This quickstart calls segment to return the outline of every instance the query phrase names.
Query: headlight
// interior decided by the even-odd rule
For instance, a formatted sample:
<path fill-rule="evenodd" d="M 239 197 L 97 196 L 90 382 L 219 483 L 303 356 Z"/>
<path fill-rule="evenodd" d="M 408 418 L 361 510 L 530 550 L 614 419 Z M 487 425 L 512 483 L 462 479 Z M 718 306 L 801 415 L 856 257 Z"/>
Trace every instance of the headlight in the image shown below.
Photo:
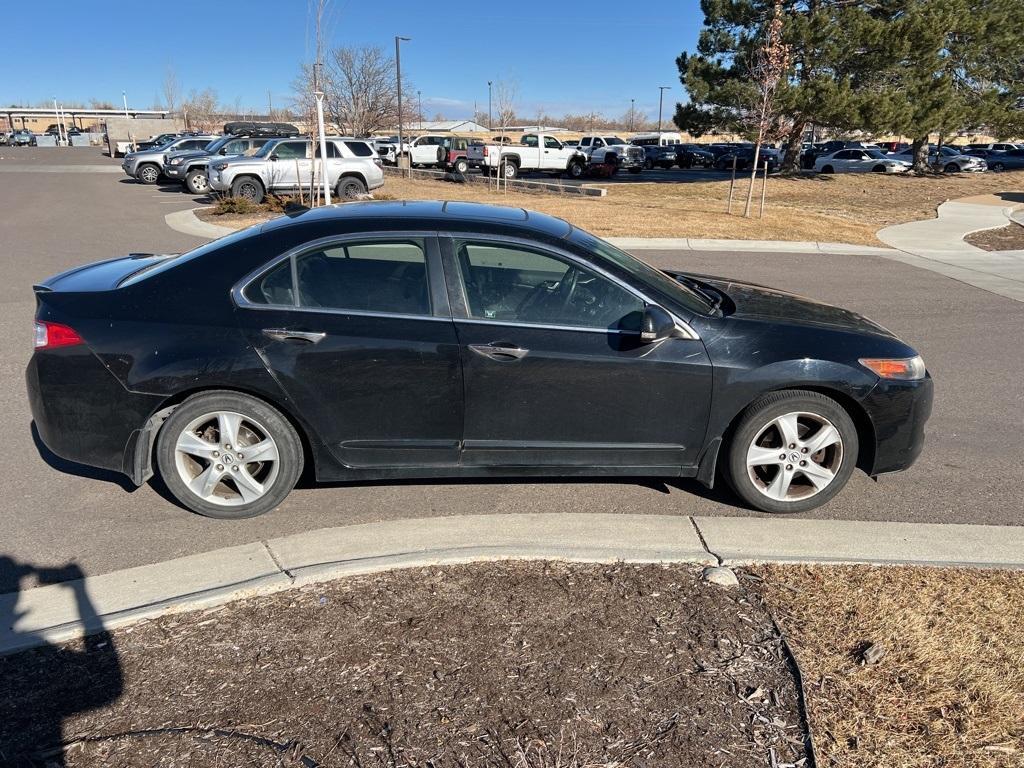
<path fill-rule="evenodd" d="M 926 367 L 920 355 L 910 358 L 899 358 L 895 359 L 883 358 L 872 358 L 860 359 L 859 362 L 881 378 L 896 380 L 919 380 L 924 378 L 926 374 Z"/>
<path fill-rule="evenodd" d="M 217 171 L 221 171 L 225 170 L 228 166 L 227 162 L 222 162 L 213 165 L 213 169 Z"/>
<path fill-rule="evenodd" d="M 170 161 L 169 165 L 180 165 L 183 160 L 183 158 L 175 158 L 171 160 Z"/>

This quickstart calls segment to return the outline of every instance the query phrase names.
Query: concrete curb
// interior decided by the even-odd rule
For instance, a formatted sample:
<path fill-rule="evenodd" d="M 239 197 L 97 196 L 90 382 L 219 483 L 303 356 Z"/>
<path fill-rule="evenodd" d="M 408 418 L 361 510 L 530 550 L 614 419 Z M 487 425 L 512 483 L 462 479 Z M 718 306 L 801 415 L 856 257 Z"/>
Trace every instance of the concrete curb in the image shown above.
<path fill-rule="evenodd" d="M 130 624 L 144 618 L 214 606 L 242 598 L 342 577 L 402 568 L 502 560 L 552 560 L 582 562 L 674 563 L 739 565 L 753 563 L 851 563 L 1024 569 L 1024 526 L 947 525 L 764 518 L 696 518 L 654 515 L 560 514 L 489 515 L 403 520 L 324 529 L 205 553 L 0 596 L 0 615 L 14 617 L 10 625 L 0 626 L 0 655 Z M 94 612 L 83 615 L 84 604 Z"/>
<path fill-rule="evenodd" d="M 213 240 L 233 233 L 239 230 L 228 227 L 219 226 L 202 221 L 194 214 L 197 209 L 192 208 L 165 214 L 165 223 L 172 229 L 181 233 Z"/>
<path fill-rule="evenodd" d="M 606 197 L 608 190 L 595 184 L 567 185 L 530 179 L 518 178 L 507 182 L 509 190 L 540 191 L 558 195 L 590 197 Z M 461 176 L 453 172 L 418 168 L 411 171 L 413 178 L 429 179 L 476 185 L 492 185 L 494 180 L 479 173 L 472 173 Z M 383 166 L 385 176 L 408 177 L 409 169 L 399 169 L 394 166 Z M 502 187 L 507 183 L 502 179 Z"/>

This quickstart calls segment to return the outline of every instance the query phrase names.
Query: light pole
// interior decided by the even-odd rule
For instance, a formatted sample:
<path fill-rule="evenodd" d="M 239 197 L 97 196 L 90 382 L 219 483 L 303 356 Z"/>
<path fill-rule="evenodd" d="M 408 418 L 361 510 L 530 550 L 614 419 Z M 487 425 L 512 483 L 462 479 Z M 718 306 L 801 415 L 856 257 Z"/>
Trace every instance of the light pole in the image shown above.
<path fill-rule="evenodd" d="M 635 99 L 631 98 L 630 118 L 629 123 L 629 131 L 632 132 L 634 131 L 635 107 Z"/>
<path fill-rule="evenodd" d="M 418 128 L 423 131 L 423 122 L 422 101 L 421 90 L 417 90 L 418 104 Z"/>
<path fill-rule="evenodd" d="M 412 38 L 395 35 L 396 65 L 398 121 L 398 155 L 396 158 L 396 163 L 400 163 L 402 154 L 404 149 L 402 126 L 402 88 L 400 58 L 400 42 L 405 41 L 410 41 Z"/>
<path fill-rule="evenodd" d="M 124 110 L 129 143 L 132 147 L 133 151 L 135 150 L 135 144 L 132 137 L 131 127 L 130 127 L 126 93 L 123 89 L 122 93 Z"/>
<path fill-rule="evenodd" d="M 319 75 L 322 64 L 318 61 L 314 66 L 314 93 L 317 109 L 317 123 L 319 135 L 321 162 L 321 174 L 325 206 L 331 204 L 330 189 L 326 170 L 327 148 L 323 107 L 324 93 L 320 88 Z"/>
<path fill-rule="evenodd" d="M 487 125 L 488 131 L 492 131 L 492 81 L 488 81 L 488 127 Z"/>
<path fill-rule="evenodd" d="M 663 97 L 664 91 L 672 88 L 669 86 L 659 86 L 659 104 L 658 131 L 660 134 L 662 126 L 662 119 Z"/>

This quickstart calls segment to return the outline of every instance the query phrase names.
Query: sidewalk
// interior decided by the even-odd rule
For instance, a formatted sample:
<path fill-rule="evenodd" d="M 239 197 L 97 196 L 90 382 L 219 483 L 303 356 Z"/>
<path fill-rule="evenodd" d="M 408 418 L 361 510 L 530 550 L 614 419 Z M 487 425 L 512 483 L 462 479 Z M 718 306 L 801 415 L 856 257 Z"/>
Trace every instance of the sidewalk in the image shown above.
<path fill-rule="evenodd" d="M 680 563 L 738 565 L 754 563 L 857 563 L 1024 569 L 1024 526 L 947 525 L 766 518 L 697 518 L 651 515 L 573 514 L 526 514 L 417 519 L 331 528 L 193 555 L 173 560 L 90 577 L 78 583 L 94 604 L 97 616 L 84 622 L 79 617 L 71 583 L 49 585 L 0 596 L 0 615 L 17 617 L 11 626 L 0 626 L 0 655 L 45 642 L 58 642 L 103 628 L 110 629 L 161 614 L 217 605 L 247 596 L 270 593 L 305 584 L 399 568 L 498 560 L 556 560 L 578 562 Z"/>

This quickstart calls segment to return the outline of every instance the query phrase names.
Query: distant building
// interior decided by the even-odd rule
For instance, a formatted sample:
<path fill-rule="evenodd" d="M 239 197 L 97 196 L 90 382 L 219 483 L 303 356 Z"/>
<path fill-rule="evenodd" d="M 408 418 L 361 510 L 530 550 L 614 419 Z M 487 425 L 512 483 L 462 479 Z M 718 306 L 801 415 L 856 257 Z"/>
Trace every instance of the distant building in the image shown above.
<path fill-rule="evenodd" d="M 430 133 L 483 133 L 488 132 L 488 128 L 472 120 L 450 120 L 448 121 L 428 121 L 403 123 L 403 131 Z"/>

